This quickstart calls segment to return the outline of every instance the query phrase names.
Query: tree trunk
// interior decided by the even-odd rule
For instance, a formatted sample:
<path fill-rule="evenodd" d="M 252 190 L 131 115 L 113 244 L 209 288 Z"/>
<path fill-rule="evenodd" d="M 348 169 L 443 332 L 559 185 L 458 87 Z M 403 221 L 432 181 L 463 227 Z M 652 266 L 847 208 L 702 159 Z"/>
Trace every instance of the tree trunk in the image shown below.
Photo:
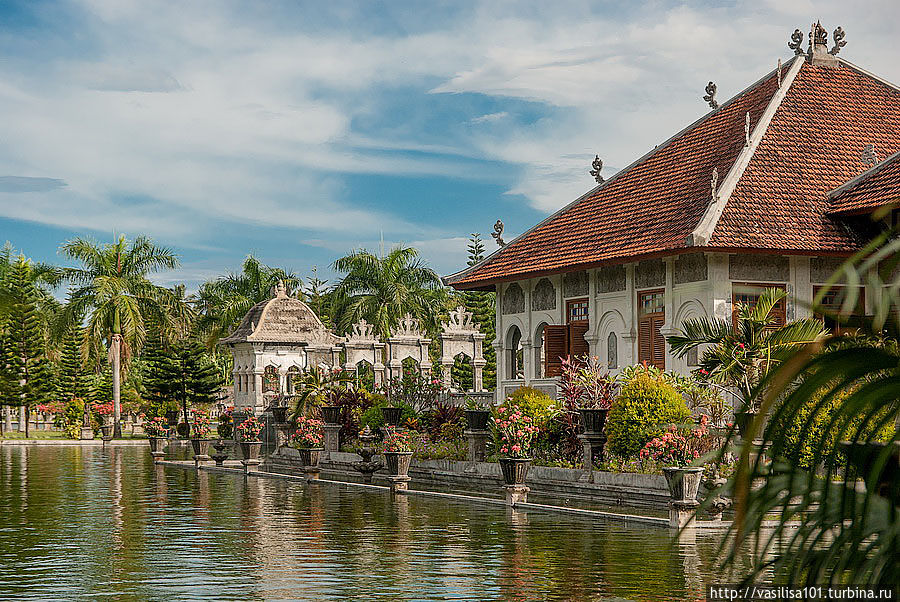
<path fill-rule="evenodd" d="M 113 438 L 121 438 L 121 430 L 120 419 L 121 415 L 120 400 L 121 346 L 121 335 L 113 334 L 110 350 L 110 357 L 112 368 L 112 381 L 114 412 L 114 423 Z"/>
<path fill-rule="evenodd" d="M 25 408 L 23 404 L 18 407 L 18 411 L 19 417 L 18 415 L 17 432 L 23 432 L 25 431 L 27 420 L 26 422 Z"/>
<path fill-rule="evenodd" d="M 25 438 L 28 439 L 30 431 L 29 427 L 30 419 L 30 403 L 26 403 L 24 408 L 25 412 Z"/>

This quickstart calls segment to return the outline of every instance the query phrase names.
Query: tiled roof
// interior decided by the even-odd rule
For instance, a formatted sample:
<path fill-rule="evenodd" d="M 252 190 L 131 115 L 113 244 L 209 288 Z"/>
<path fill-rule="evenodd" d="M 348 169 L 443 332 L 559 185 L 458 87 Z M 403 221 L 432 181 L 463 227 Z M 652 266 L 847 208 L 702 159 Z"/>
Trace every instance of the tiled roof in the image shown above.
<path fill-rule="evenodd" d="M 710 206 L 710 181 L 713 168 L 717 167 L 720 182 L 734 166 L 739 177 L 703 248 L 769 250 L 799 253 L 848 253 L 859 245 L 852 231 L 828 214 L 827 192 L 863 171 L 861 152 L 866 144 L 875 144 L 880 152 L 900 150 L 900 90 L 842 61 L 838 69 L 803 63 L 792 82 L 780 93 L 774 71 L 579 199 L 537 225 L 477 265 L 446 278 L 447 283 L 461 289 L 489 286 L 496 282 L 694 250 L 688 240 Z M 757 125 L 771 103 L 772 116 L 742 174 L 735 165 L 745 148 L 745 115 L 749 111 L 751 123 Z M 786 72 L 795 64 L 791 61 L 782 71 Z"/>
<path fill-rule="evenodd" d="M 248 342 L 263 343 L 280 343 L 316 345 L 337 343 L 340 339 L 328 331 L 321 321 L 307 305 L 297 299 L 286 296 L 283 290 L 279 290 L 274 298 L 256 304 L 245 315 L 240 324 L 231 335 L 220 340 L 220 344 L 231 344 Z"/>
<path fill-rule="evenodd" d="M 900 151 L 849 182 L 830 192 L 828 196 L 831 202 L 831 209 L 832 213 L 850 214 L 867 212 L 879 207 L 891 204 L 900 204 Z"/>

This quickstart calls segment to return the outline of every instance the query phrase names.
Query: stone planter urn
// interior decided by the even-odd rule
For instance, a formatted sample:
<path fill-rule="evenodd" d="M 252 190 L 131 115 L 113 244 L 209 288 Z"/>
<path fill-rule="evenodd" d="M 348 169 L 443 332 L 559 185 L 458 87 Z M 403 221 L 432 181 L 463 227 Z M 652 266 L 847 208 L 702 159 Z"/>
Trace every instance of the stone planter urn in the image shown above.
<path fill-rule="evenodd" d="M 179 411 L 177 410 L 173 410 L 171 411 L 166 411 L 165 416 L 167 422 L 170 427 L 174 427 L 178 425 Z"/>
<path fill-rule="evenodd" d="M 114 426 L 111 422 L 107 422 L 105 418 L 103 423 L 100 428 L 101 430 L 102 438 L 104 441 L 108 441 L 112 440 L 113 436 L 113 432 Z"/>
<path fill-rule="evenodd" d="M 150 437 L 148 438 L 151 454 L 155 456 L 156 453 L 163 453 L 163 449 L 167 442 L 167 438 L 155 437 Z"/>
<path fill-rule="evenodd" d="M 342 416 L 342 408 L 339 406 L 322 406 L 321 409 L 323 420 L 326 424 L 340 424 Z"/>
<path fill-rule="evenodd" d="M 317 467 L 319 463 L 321 448 L 298 448 L 298 452 L 300 457 L 301 463 L 305 468 L 310 468 Z"/>
<path fill-rule="evenodd" d="M 258 461 L 262 442 L 260 441 L 252 441 L 250 442 L 240 442 L 243 459 L 245 461 Z"/>
<path fill-rule="evenodd" d="M 383 452 L 388 472 L 390 477 L 407 477 L 411 461 L 412 453 L 411 451 L 408 452 Z"/>
<path fill-rule="evenodd" d="M 703 467 L 663 467 L 663 471 L 668 485 L 672 501 L 677 504 L 695 504 L 703 474 Z"/>
<path fill-rule="evenodd" d="M 737 425 L 739 433 L 742 438 L 746 438 L 746 436 L 749 426 L 756 417 L 758 412 L 749 410 L 747 411 L 735 412 L 735 424 Z"/>
<path fill-rule="evenodd" d="M 386 424 L 390 426 L 397 427 L 399 426 L 402 418 L 403 408 L 401 407 L 390 406 L 381 408 L 382 415 Z"/>
<path fill-rule="evenodd" d="M 211 439 L 192 438 L 191 442 L 195 457 L 202 456 L 207 458 Z"/>
<path fill-rule="evenodd" d="M 227 445 L 224 440 L 220 439 L 213 444 L 213 448 L 217 452 L 210 457 L 215 461 L 216 466 L 224 466 L 224 461 L 229 457 L 226 451 Z"/>
<path fill-rule="evenodd" d="M 271 408 L 273 418 L 276 423 L 287 423 L 287 413 L 289 408 L 286 406 L 276 406 Z"/>
<path fill-rule="evenodd" d="M 483 431 L 488 429 L 488 421 L 490 417 L 490 412 L 486 410 L 465 410 L 466 429 L 472 431 Z"/>
<path fill-rule="evenodd" d="M 585 434 L 592 435 L 598 435 L 602 433 L 607 417 L 608 409 L 579 408 L 583 425 Z"/>
<path fill-rule="evenodd" d="M 511 486 L 524 485 L 531 462 L 531 458 L 500 458 L 499 461 L 505 484 Z"/>

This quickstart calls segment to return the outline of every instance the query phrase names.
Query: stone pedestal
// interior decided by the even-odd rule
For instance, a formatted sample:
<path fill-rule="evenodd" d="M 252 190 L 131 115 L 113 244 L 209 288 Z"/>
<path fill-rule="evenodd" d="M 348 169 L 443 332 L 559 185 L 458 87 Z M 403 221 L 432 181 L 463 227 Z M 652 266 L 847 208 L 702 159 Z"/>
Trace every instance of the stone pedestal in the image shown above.
<path fill-rule="evenodd" d="M 284 422 L 285 423 L 276 422 L 274 426 L 276 438 L 276 451 L 287 445 L 289 440 L 291 427 L 290 423 Z"/>
<path fill-rule="evenodd" d="M 327 453 L 340 451 L 340 432 L 342 428 L 340 424 L 324 424 L 324 451 Z"/>
<path fill-rule="evenodd" d="M 604 434 L 583 433 L 577 436 L 583 445 L 582 456 L 583 467 L 585 472 L 579 480 L 585 482 L 590 480 L 590 476 L 593 470 L 593 459 L 602 454 L 607 438 Z"/>
<path fill-rule="evenodd" d="M 700 503 L 695 501 L 693 502 L 673 502 L 669 502 L 669 528 L 680 529 L 690 525 L 695 520 L 695 512 Z"/>
<path fill-rule="evenodd" d="M 203 454 L 194 456 L 195 468 L 199 468 L 203 463 L 211 460 L 210 456 L 206 454 Z"/>
<path fill-rule="evenodd" d="M 254 458 L 252 459 L 240 460 L 243 465 L 245 474 L 249 473 L 251 471 L 256 469 L 260 465 L 261 461 L 259 458 Z"/>
<path fill-rule="evenodd" d="M 529 486 L 523 485 L 508 485 L 504 487 L 506 494 L 506 506 L 513 506 L 519 503 L 527 503 L 527 496 L 530 490 Z"/>
<path fill-rule="evenodd" d="M 467 460 L 471 462 L 483 462 L 485 458 L 486 441 L 490 434 L 488 430 L 465 430 L 464 433 L 468 443 L 468 449 Z"/>
<path fill-rule="evenodd" d="M 80 436 L 80 440 L 90 440 L 94 439 L 94 432 L 92 427 L 81 427 Z"/>
<path fill-rule="evenodd" d="M 162 461 L 162 460 L 165 456 L 165 452 L 163 451 L 151 451 L 151 455 L 154 459 L 154 463 L 157 464 Z"/>
<path fill-rule="evenodd" d="M 411 479 L 409 476 L 401 475 L 403 476 L 389 476 L 388 479 L 390 483 L 390 489 L 393 494 L 399 491 L 404 491 L 408 490 L 408 484 Z"/>

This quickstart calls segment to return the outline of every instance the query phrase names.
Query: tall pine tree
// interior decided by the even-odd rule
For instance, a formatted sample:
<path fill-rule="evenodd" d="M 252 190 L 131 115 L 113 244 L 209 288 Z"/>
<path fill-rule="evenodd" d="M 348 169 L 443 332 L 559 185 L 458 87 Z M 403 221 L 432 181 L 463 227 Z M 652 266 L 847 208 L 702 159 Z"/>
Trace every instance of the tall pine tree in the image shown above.
<path fill-rule="evenodd" d="M 155 341 L 145 353 L 146 371 L 143 383 L 152 402 L 168 404 L 174 402 L 182 409 L 184 422 L 188 423 L 188 409 L 193 406 L 216 403 L 223 380 L 215 364 L 199 341 L 190 338 L 167 350 Z M 149 351 L 149 359 L 146 352 Z"/>
<path fill-rule="evenodd" d="M 8 308 L 5 321 L 6 329 L 4 344 L 2 402 L 6 405 L 23 405 L 26 410 L 25 432 L 28 437 L 30 411 L 33 406 L 50 401 L 53 395 L 52 371 L 47 355 L 46 321 L 38 309 L 40 298 L 34 282 L 30 263 L 21 255 L 12 266 L 8 276 Z"/>
<path fill-rule="evenodd" d="M 57 383 L 57 396 L 64 404 L 75 397 L 86 399 L 90 391 L 90 375 L 84 364 L 82 356 L 83 332 L 80 326 L 76 325 L 70 328 L 63 341 L 59 372 Z"/>
<path fill-rule="evenodd" d="M 483 291 L 467 291 L 462 293 L 462 299 L 466 309 L 473 313 L 473 321 L 480 326 L 480 331 L 486 335 L 483 344 L 483 353 L 486 363 L 483 369 L 483 385 L 486 390 L 493 390 L 496 385 L 496 352 L 493 346 L 493 342 L 496 335 L 495 293 Z M 470 362 L 456 359 L 451 373 L 453 382 L 462 390 L 471 390 L 473 386 L 473 369 Z M 472 233 L 467 249 L 468 253 L 467 265 L 472 266 L 478 263 L 484 259 L 484 245 L 479 233 Z"/>

